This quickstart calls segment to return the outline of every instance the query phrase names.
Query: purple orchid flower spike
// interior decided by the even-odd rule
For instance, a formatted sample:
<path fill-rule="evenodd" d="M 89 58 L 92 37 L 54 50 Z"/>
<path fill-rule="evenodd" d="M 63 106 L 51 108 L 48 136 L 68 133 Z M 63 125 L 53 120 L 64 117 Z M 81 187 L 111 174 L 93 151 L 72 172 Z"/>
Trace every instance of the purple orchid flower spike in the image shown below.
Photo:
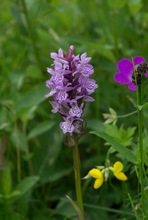
<path fill-rule="evenodd" d="M 58 51 L 58 53 L 52 52 L 51 57 L 54 61 L 52 65 L 54 68 L 47 68 L 47 72 L 51 75 L 50 79 L 46 81 L 46 87 L 50 88 L 50 92 L 45 97 L 53 97 L 53 101 L 50 102 L 53 108 L 52 111 L 54 113 L 59 113 L 63 122 L 60 123 L 60 127 L 65 135 L 67 132 L 70 136 L 74 133 L 78 135 L 82 134 L 83 122 L 82 116 L 85 109 L 85 103 L 95 100 L 90 96 L 95 90 L 98 86 L 95 80 L 90 78 L 94 71 L 93 66 L 88 62 L 92 59 L 85 54 L 84 52 L 81 56 L 79 55 L 74 56 L 73 52 L 75 47 L 71 45 L 66 55 L 61 48 Z"/>
<path fill-rule="evenodd" d="M 133 58 L 133 62 L 130 60 L 126 58 L 121 59 L 118 63 L 117 66 L 117 68 L 119 72 L 117 72 L 114 76 L 114 80 L 119 83 L 122 84 L 127 84 L 129 89 L 135 91 L 137 88 L 136 84 L 133 79 L 134 77 L 133 78 L 134 74 L 134 71 L 137 70 L 138 66 L 143 65 L 141 64 L 145 63 L 145 58 L 140 56 L 137 56 Z M 147 69 L 144 74 L 145 74 L 145 77 L 148 77 L 148 73 L 147 71 L 146 73 Z"/>

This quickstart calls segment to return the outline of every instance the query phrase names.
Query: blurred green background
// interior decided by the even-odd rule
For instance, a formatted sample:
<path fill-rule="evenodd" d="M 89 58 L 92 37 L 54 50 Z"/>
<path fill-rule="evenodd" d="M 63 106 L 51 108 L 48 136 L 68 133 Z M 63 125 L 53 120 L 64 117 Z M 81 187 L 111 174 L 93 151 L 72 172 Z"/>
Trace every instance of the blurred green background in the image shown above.
<path fill-rule="evenodd" d="M 56 114 L 51 113 L 51 106 L 45 96 L 49 91 L 45 85 L 45 81 L 50 78 L 46 70 L 52 63 L 49 52 L 57 52 L 60 47 L 66 52 L 71 44 L 75 46 L 75 55 L 87 52 L 88 56 L 92 57 L 91 63 L 95 70 L 94 77 L 99 86 L 94 95 L 95 102 L 87 104 L 84 116 L 87 120 L 88 125 L 86 134 L 80 139 L 81 172 L 84 177 L 91 168 L 97 165 L 104 165 L 108 146 L 104 145 L 104 141 L 89 133 L 90 130 L 97 130 L 102 124 L 104 120 L 102 114 L 112 107 L 120 114 L 125 114 L 134 110 L 132 102 L 136 100 L 136 93 L 128 90 L 126 86 L 122 86 L 114 82 L 113 77 L 117 70 L 116 65 L 118 60 L 124 57 L 131 58 L 137 55 L 143 56 L 148 60 L 147 52 L 148 44 L 148 5 L 146 0 L 68 0 L 6 0 L 0 2 L 0 74 L 0 174 L 0 220 L 15 220 L 20 219 L 29 220 L 64 220 L 76 219 L 74 211 L 64 195 L 68 195 L 75 200 L 73 165 L 72 160 L 72 152 L 70 148 L 64 146 L 62 133 L 59 127 L 60 117 Z M 132 210 L 127 193 L 136 194 L 137 185 L 131 170 L 128 183 L 124 184 L 117 180 L 106 183 L 97 191 L 93 189 L 93 180 L 82 181 L 83 194 L 87 220 L 135 219 L 131 211 Z M 125 127 L 136 127 L 136 115 L 119 121 L 119 127 L 123 122 Z M 113 155 L 113 162 L 118 159 Z M 148 113 L 144 112 L 147 120 Z M 127 164 L 126 170 L 131 166 Z"/>

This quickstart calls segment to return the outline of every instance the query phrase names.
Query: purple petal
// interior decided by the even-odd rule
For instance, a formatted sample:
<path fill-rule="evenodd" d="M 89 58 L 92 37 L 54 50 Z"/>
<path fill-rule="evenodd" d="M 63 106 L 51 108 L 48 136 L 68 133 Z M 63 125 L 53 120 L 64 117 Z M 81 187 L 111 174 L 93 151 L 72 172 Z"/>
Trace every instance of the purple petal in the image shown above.
<path fill-rule="evenodd" d="M 144 57 L 138 56 L 137 56 L 133 58 L 134 66 L 137 65 L 141 64 L 142 62 L 146 62 L 145 61 Z"/>
<path fill-rule="evenodd" d="M 53 80 L 55 84 L 56 85 L 60 84 L 63 85 L 63 82 L 64 76 L 60 74 L 56 74 L 53 76 Z"/>
<path fill-rule="evenodd" d="M 50 79 L 46 81 L 46 86 L 50 88 L 53 88 L 54 85 L 51 79 Z"/>
<path fill-rule="evenodd" d="M 81 55 L 81 60 L 84 60 L 86 58 L 87 54 L 86 52 Z"/>
<path fill-rule="evenodd" d="M 90 96 L 84 96 L 84 101 L 87 102 L 92 102 L 96 100 Z"/>
<path fill-rule="evenodd" d="M 55 70 L 51 68 L 47 68 L 47 72 L 51 74 L 52 75 L 54 75 L 55 71 Z"/>
<path fill-rule="evenodd" d="M 81 75 L 78 80 L 81 86 L 82 86 L 86 83 L 87 79 L 87 77 L 85 77 L 82 75 Z"/>
<path fill-rule="evenodd" d="M 60 92 L 56 95 L 55 99 L 59 101 L 59 103 L 63 103 L 61 102 L 64 101 L 67 99 L 68 95 L 66 92 L 67 91 L 58 91 Z"/>
<path fill-rule="evenodd" d="M 50 54 L 51 58 L 55 59 L 58 58 L 58 54 L 54 52 L 51 52 Z"/>
<path fill-rule="evenodd" d="M 64 135 L 66 133 L 73 133 L 73 132 L 75 128 L 72 124 L 71 122 L 67 121 L 66 122 L 62 122 L 60 123 L 60 127 L 63 131 Z"/>
<path fill-rule="evenodd" d="M 120 73 L 116 73 L 114 76 L 114 80 L 119 83 L 123 84 L 122 81 L 122 74 Z"/>
<path fill-rule="evenodd" d="M 122 84 L 127 84 L 131 83 L 132 79 L 131 78 L 131 74 L 120 73 L 116 73 L 114 76 L 114 80 L 119 83 Z"/>
<path fill-rule="evenodd" d="M 54 63 L 54 67 L 55 71 L 60 71 L 58 70 L 62 71 L 63 67 L 62 69 L 62 64 L 59 62 L 55 60 Z"/>
<path fill-rule="evenodd" d="M 81 61 L 83 64 L 87 63 L 92 59 L 89 57 L 87 57 L 87 53 L 86 52 L 82 54 L 81 57 Z"/>
<path fill-rule="evenodd" d="M 148 78 L 148 72 L 146 72 L 145 76 Z"/>
<path fill-rule="evenodd" d="M 56 89 L 52 89 L 49 93 L 44 96 L 47 98 L 52 96 L 56 93 Z"/>
<path fill-rule="evenodd" d="M 70 49 L 73 51 L 74 50 L 74 46 L 72 45 L 71 44 Z"/>
<path fill-rule="evenodd" d="M 93 65 L 88 64 L 82 68 L 81 72 L 84 77 L 89 77 L 92 73 L 93 75 L 94 70 L 92 66 Z"/>
<path fill-rule="evenodd" d="M 99 86 L 95 83 L 97 82 L 93 79 L 87 79 L 84 86 L 86 89 L 89 95 L 90 94 L 94 92 L 94 90 Z"/>
<path fill-rule="evenodd" d="M 53 107 L 52 112 L 54 113 L 58 112 L 60 106 L 58 102 L 52 101 L 50 103 L 52 106 Z"/>
<path fill-rule="evenodd" d="M 65 60 L 65 58 L 62 58 L 58 57 L 57 59 L 56 57 L 56 62 L 60 62 L 64 64 L 68 64 L 68 61 Z"/>
<path fill-rule="evenodd" d="M 70 110 L 69 113 L 71 117 L 75 117 L 75 116 L 79 118 L 81 117 L 83 111 L 82 110 L 82 109 L 77 106 L 73 106 Z"/>
<path fill-rule="evenodd" d="M 63 53 L 64 54 L 62 49 L 60 48 L 58 51 L 58 55 L 61 57 L 63 57 Z"/>
<path fill-rule="evenodd" d="M 124 58 L 120 60 L 117 65 L 118 70 L 123 73 L 127 74 L 132 75 L 132 74 L 134 70 L 132 63 L 129 59 L 125 58 Z"/>
<path fill-rule="evenodd" d="M 137 87 L 136 86 L 136 85 L 132 83 L 131 82 L 128 86 L 129 89 L 135 91 Z"/>

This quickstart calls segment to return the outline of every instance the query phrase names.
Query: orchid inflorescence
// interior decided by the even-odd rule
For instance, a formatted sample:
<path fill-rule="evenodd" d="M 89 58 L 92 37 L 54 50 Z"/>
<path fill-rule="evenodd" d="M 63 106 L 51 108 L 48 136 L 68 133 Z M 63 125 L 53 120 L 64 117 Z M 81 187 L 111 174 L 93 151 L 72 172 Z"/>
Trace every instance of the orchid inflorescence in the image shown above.
<path fill-rule="evenodd" d="M 112 171 L 115 177 L 120 180 L 122 181 L 126 181 L 127 180 L 127 176 L 122 172 L 123 168 L 123 164 L 119 161 L 115 162 L 113 166 L 106 167 L 104 166 L 99 166 L 96 168 L 91 169 L 88 173 L 83 179 L 89 179 L 87 178 L 91 177 L 95 178 L 94 187 L 96 189 L 100 188 L 102 186 L 103 182 L 108 180 L 110 171 Z"/>
<path fill-rule="evenodd" d="M 71 136 L 74 132 L 78 134 L 82 133 L 83 127 L 83 122 L 82 115 L 84 111 L 86 102 L 91 102 L 95 100 L 90 96 L 98 86 L 95 80 L 89 78 L 94 72 L 93 66 L 88 62 L 92 59 L 85 54 L 87 53 L 83 53 L 80 57 L 80 55 L 73 55 L 74 46 L 70 46 L 70 47 L 66 55 L 61 48 L 58 51 L 58 53 L 52 52 L 50 57 L 55 60 L 52 64 L 53 68 L 47 68 L 48 73 L 52 76 L 50 79 L 46 81 L 46 86 L 50 88 L 50 92 L 45 96 L 48 97 L 52 96 L 54 100 L 50 102 L 53 108 L 52 111 L 54 113 L 59 112 L 62 120 L 60 124 L 60 128 L 62 129 L 64 134 L 69 133 Z"/>

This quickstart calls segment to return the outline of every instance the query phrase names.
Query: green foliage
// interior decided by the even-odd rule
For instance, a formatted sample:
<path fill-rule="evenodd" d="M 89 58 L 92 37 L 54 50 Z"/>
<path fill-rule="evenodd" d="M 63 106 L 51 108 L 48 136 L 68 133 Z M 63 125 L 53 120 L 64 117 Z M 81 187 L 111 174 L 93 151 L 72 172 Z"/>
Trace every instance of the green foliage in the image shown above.
<path fill-rule="evenodd" d="M 72 205 L 76 212 L 78 217 L 78 219 L 82 219 L 83 220 L 84 219 L 83 214 L 77 204 L 68 196 L 66 196 L 70 203 Z"/>
<path fill-rule="evenodd" d="M 106 133 L 101 131 L 102 132 L 98 131 L 92 131 L 91 133 L 96 135 L 104 139 L 105 140 L 111 145 L 124 157 L 122 158 L 126 158 L 129 161 L 134 163 L 136 162 L 136 158 L 132 151 L 131 151 L 128 149 L 123 145 L 118 142 L 116 142 L 116 139 L 115 139 L 111 136 Z"/>
<path fill-rule="evenodd" d="M 22 196 L 30 190 L 36 183 L 39 179 L 39 177 L 35 176 L 33 176 L 27 177 L 20 181 L 22 182 L 18 183 L 13 191 L 12 192 L 10 183 L 12 182 L 9 181 L 10 177 L 10 173 L 9 171 L 9 175 L 8 177 L 8 173 L 6 177 L 6 171 L 4 171 L 2 177 L 1 185 L 2 187 L 2 193 L 0 197 L 3 199 L 7 199 L 7 200 L 16 198 L 15 199 L 15 200 L 19 198 L 21 196 Z M 5 178 L 7 177 L 7 179 Z M 9 182 L 6 182 L 7 181 Z"/>
<path fill-rule="evenodd" d="M 143 7 L 142 2 L 141 0 L 130 0 L 128 4 L 130 12 L 134 15 L 138 13 L 141 9 Z"/>
<path fill-rule="evenodd" d="M 133 127 L 128 127 L 128 129 L 124 129 L 122 124 L 119 129 L 117 126 L 118 125 L 106 125 L 105 128 L 106 126 L 106 130 L 107 134 L 108 134 L 113 137 L 114 137 L 117 142 L 120 143 L 125 146 L 130 146 L 132 144 L 133 136 L 135 132 L 135 129 L 137 128 Z"/>
<path fill-rule="evenodd" d="M 125 4 L 129 1 L 125 0 L 122 1 L 118 0 L 108 0 L 108 4 L 110 8 L 115 9 L 119 9 L 125 6 Z"/>
<path fill-rule="evenodd" d="M 35 176 L 29 176 L 31 177 L 27 177 L 24 179 L 18 184 L 17 185 L 15 189 L 16 191 L 20 191 L 22 195 L 26 193 L 27 193 L 28 189 L 29 191 L 31 187 L 32 188 L 36 183 L 39 179 L 39 177 Z"/>
<path fill-rule="evenodd" d="M 60 119 L 58 115 L 52 113 L 49 103 L 45 96 L 49 91 L 44 82 L 50 77 L 46 70 L 51 64 L 50 52 L 56 51 L 61 47 L 65 52 L 71 44 L 75 46 L 75 54 L 87 52 L 88 56 L 92 57 L 91 62 L 94 66 L 95 72 L 94 77 L 99 86 L 94 95 L 95 103 L 87 103 L 84 117 L 88 123 L 86 134 L 80 140 L 79 146 L 81 159 L 81 169 L 82 177 L 86 175 L 92 167 L 105 164 L 108 150 L 110 146 L 112 151 L 111 159 L 115 162 L 119 158 L 124 160 L 125 168 L 129 180 L 125 183 L 110 180 L 96 191 L 92 188 L 92 182 L 82 181 L 83 192 L 86 216 L 88 220 L 95 220 L 99 218 L 104 220 L 121 219 L 131 220 L 135 219 L 133 210 L 135 206 L 138 215 L 140 211 L 140 197 L 137 193 L 137 181 L 135 160 L 140 158 L 137 143 L 137 135 L 138 129 L 135 129 L 137 122 L 136 115 L 121 118 L 117 115 L 124 115 L 134 111 L 136 93 L 130 91 L 124 86 L 116 84 L 113 79 L 113 75 L 117 71 L 116 66 L 117 61 L 123 57 L 131 58 L 136 55 L 142 55 L 148 60 L 147 53 L 148 37 L 147 39 L 148 23 L 147 0 L 94 0 L 90 1 L 82 0 L 16 0 L 12 1 L 6 0 L 0 2 L 1 11 L 0 16 L 1 33 L 0 38 L 0 131 L 0 219 L 5 220 L 73 220 L 77 219 L 75 212 L 65 197 L 67 195 L 75 201 L 74 177 L 72 159 L 72 149 L 65 146 L 59 125 Z M 144 123 L 145 129 L 143 135 L 144 144 L 145 166 L 148 167 L 147 126 L 148 114 L 147 110 L 148 104 L 147 96 L 145 95 L 145 105 L 136 107 L 144 111 Z M 111 106 L 109 114 L 105 113 L 108 121 L 105 125 L 102 113 L 107 112 L 108 106 Z M 133 200 L 133 207 L 126 194 L 130 193 Z M 147 194 L 147 170 L 144 181 Z M 89 130 L 93 130 L 96 135 L 90 135 Z M 146 81 L 145 92 L 148 87 Z"/>
<path fill-rule="evenodd" d="M 36 127 L 32 129 L 28 135 L 28 139 L 30 139 L 42 134 L 43 133 L 47 131 L 53 127 L 54 123 L 53 121 L 48 122 L 50 121 L 44 121 L 40 123 L 36 126 Z"/>
<path fill-rule="evenodd" d="M 7 166 L 3 172 L 2 171 L 1 182 L 1 188 L 0 186 L 1 190 L 1 193 L 5 196 L 9 195 L 11 191 L 12 185 L 11 175 L 10 170 Z"/>

